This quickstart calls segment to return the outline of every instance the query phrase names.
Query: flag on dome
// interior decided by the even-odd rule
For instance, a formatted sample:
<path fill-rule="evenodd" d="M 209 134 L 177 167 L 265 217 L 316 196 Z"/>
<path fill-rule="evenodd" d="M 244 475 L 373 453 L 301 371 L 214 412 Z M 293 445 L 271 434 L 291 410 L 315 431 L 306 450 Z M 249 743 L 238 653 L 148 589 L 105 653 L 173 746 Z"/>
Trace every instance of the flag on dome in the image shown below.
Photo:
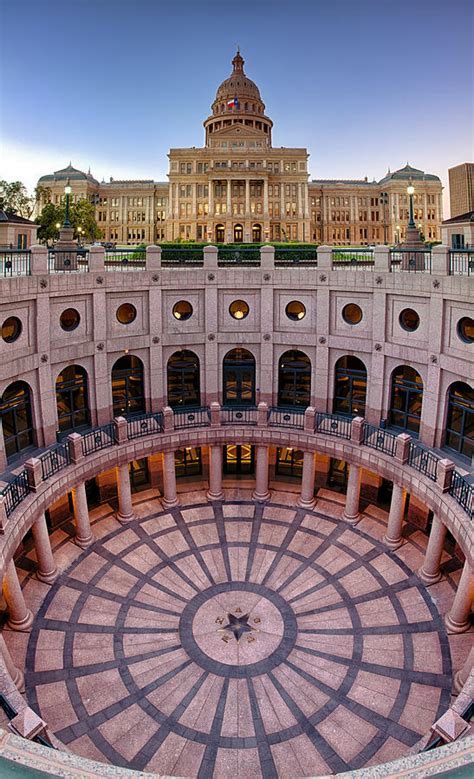
<path fill-rule="evenodd" d="M 230 108 L 239 108 L 239 101 L 237 97 L 236 97 L 233 99 L 228 101 L 227 103 L 227 107 Z"/>

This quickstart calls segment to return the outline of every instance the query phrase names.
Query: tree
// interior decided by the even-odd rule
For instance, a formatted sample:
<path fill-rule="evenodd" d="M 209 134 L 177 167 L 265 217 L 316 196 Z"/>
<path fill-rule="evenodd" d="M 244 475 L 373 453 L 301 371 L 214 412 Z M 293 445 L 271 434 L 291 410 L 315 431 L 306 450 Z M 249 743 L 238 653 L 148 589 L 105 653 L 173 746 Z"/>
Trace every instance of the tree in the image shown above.
<path fill-rule="evenodd" d="M 61 205 L 55 205 L 52 203 L 47 203 L 42 210 L 40 215 L 35 220 L 39 226 L 38 231 L 38 240 L 42 243 L 48 243 L 59 239 L 59 229 L 56 225 L 62 226 L 64 219 L 64 207 Z"/>
<path fill-rule="evenodd" d="M 8 182 L 4 180 L 0 180 L 0 210 L 12 213 L 26 218 L 30 218 L 34 210 L 36 200 L 29 195 L 24 184 L 20 181 Z"/>
<path fill-rule="evenodd" d="M 95 220 L 95 209 L 92 203 L 86 200 L 80 200 L 70 205 L 69 218 L 71 225 L 74 230 L 74 237 L 78 238 L 80 234 L 84 240 L 88 242 L 96 239 L 102 237 L 102 231 L 99 229 Z M 38 240 L 43 243 L 53 242 L 59 239 L 59 231 L 58 224 L 62 227 L 65 217 L 65 204 L 64 199 L 62 203 L 58 205 L 51 203 L 47 203 L 42 210 L 40 215 L 35 220 L 39 226 L 38 233 Z M 77 230 L 80 226 L 82 233 Z"/>
<path fill-rule="evenodd" d="M 95 208 L 93 204 L 87 200 L 83 199 L 72 204 L 70 208 L 70 220 L 75 232 L 75 238 L 79 235 L 77 229 L 79 226 L 86 241 L 92 241 L 98 238 L 102 237 L 102 232 L 98 227 L 95 218 Z"/>

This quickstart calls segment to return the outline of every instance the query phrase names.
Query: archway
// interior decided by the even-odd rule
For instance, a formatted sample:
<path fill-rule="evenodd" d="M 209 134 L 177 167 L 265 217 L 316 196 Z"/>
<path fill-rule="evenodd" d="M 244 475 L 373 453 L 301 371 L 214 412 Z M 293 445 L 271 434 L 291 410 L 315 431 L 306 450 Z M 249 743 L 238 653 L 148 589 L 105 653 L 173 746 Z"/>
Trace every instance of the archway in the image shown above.
<path fill-rule="evenodd" d="M 113 403 L 113 412 L 114 416 L 125 416 L 145 412 L 145 406 L 143 372 L 143 363 L 139 358 L 133 355 L 124 355 L 114 363 L 111 374 Z"/>
<path fill-rule="evenodd" d="M 234 225 L 233 238 L 235 243 L 242 243 L 243 241 L 243 226 L 240 224 L 236 224 Z"/>
<path fill-rule="evenodd" d="M 225 355 L 223 363 L 223 406 L 255 405 L 255 357 L 248 351 L 239 347 L 230 351 Z"/>
<path fill-rule="evenodd" d="M 261 224 L 254 224 L 252 228 L 252 242 L 256 243 L 260 243 L 262 239 L 262 228 Z"/>
<path fill-rule="evenodd" d="M 448 402 L 444 445 L 448 448 L 471 460 L 474 452 L 474 390 L 467 384 L 463 382 L 455 382 L 449 387 L 448 394 Z"/>
<path fill-rule="evenodd" d="M 78 428 L 84 427 L 90 424 L 87 371 L 81 366 L 73 365 L 64 368 L 56 379 L 56 398 L 59 432 L 64 433 L 72 432 Z"/>
<path fill-rule="evenodd" d="M 358 358 L 351 355 L 347 355 L 338 359 L 335 366 L 335 378 L 333 408 L 333 413 L 339 414 L 352 417 L 357 416 L 364 416 L 365 412 L 367 383 L 367 371 L 363 362 Z"/>
<path fill-rule="evenodd" d="M 224 243 L 225 239 L 225 226 L 221 224 L 217 224 L 215 228 L 215 239 L 217 243 Z"/>
<path fill-rule="evenodd" d="M 5 450 L 8 461 L 35 444 L 35 436 L 32 423 L 31 392 L 29 385 L 23 381 L 18 381 L 9 385 L 4 391 L 0 403 L 0 417 L 2 422 Z"/>
<path fill-rule="evenodd" d="M 168 404 L 173 408 L 197 407 L 200 406 L 200 365 L 198 356 L 193 352 L 189 350 L 183 350 L 173 353 L 167 362 L 167 384 Z"/>
<path fill-rule="evenodd" d="M 389 424 L 398 429 L 407 431 L 418 436 L 421 417 L 423 394 L 423 382 L 419 373 L 412 366 L 402 365 L 393 370 L 391 382 L 391 395 L 389 413 Z"/>
<path fill-rule="evenodd" d="M 282 355 L 279 360 L 278 387 L 278 406 L 289 407 L 308 407 L 310 403 L 311 379 L 311 362 L 307 355 L 301 351 L 297 350 L 289 350 Z"/>

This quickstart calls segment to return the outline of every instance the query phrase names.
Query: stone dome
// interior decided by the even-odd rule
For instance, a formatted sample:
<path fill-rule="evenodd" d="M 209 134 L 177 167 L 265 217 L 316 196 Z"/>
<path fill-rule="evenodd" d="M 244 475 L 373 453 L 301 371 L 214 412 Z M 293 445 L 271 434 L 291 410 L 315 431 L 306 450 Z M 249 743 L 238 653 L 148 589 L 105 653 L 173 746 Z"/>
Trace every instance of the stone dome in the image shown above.
<path fill-rule="evenodd" d="M 237 97 L 241 100 L 252 100 L 262 102 L 259 90 L 256 84 L 245 74 L 243 66 L 245 61 L 238 50 L 232 61 L 233 71 L 231 75 L 221 83 L 216 93 L 215 102 L 224 101 Z"/>
<path fill-rule="evenodd" d="M 95 184 L 99 184 L 90 172 L 86 173 L 75 168 L 74 168 L 70 162 L 66 168 L 56 171 L 52 174 L 44 175 L 39 179 L 39 183 L 43 183 L 69 180 L 72 181 L 88 181 Z"/>

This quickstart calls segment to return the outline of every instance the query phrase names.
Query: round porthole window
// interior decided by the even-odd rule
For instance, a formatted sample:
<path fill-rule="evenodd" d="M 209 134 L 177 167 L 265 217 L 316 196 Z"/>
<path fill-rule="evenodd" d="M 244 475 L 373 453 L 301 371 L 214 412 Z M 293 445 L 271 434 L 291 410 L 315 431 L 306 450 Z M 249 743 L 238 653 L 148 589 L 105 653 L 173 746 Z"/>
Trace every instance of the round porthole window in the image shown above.
<path fill-rule="evenodd" d="M 2 325 L 2 338 L 6 343 L 11 343 L 17 340 L 21 334 L 22 330 L 22 324 L 20 320 L 16 317 L 12 316 L 7 318 Z"/>
<path fill-rule="evenodd" d="M 345 322 L 351 325 L 355 325 L 359 323 L 362 319 L 363 314 L 361 308 L 356 304 L 351 303 L 344 306 L 342 312 L 342 316 Z"/>
<path fill-rule="evenodd" d="M 76 309 L 72 308 L 68 308 L 61 313 L 60 318 L 60 325 L 63 330 L 68 331 L 72 331 L 77 328 L 80 322 L 80 317 L 79 313 Z"/>
<path fill-rule="evenodd" d="M 306 309 L 303 303 L 299 301 L 292 301 L 286 305 L 285 312 L 288 318 L 294 321 L 303 319 L 306 313 Z"/>
<path fill-rule="evenodd" d="M 402 328 L 407 331 L 411 332 L 415 331 L 418 327 L 420 322 L 419 315 L 412 309 L 408 308 L 402 310 L 399 316 L 399 322 Z"/>
<path fill-rule="evenodd" d="M 135 306 L 129 303 L 123 303 L 117 310 L 116 315 L 119 322 L 123 324 L 129 324 L 135 320 L 137 312 Z"/>
<path fill-rule="evenodd" d="M 180 321 L 189 319 L 193 313 L 193 309 L 191 304 L 187 301 L 178 301 L 173 307 L 173 316 Z"/>
<path fill-rule="evenodd" d="M 466 343 L 474 343 L 474 320 L 469 317 L 464 317 L 459 320 L 457 327 L 457 332 L 460 339 Z"/>
<path fill-rule="evenodd" d="M 246 317 L 249 312 L 249 308 L 248 304 L 244 301 L 240 300 L 236 300 L 231 303 L 229 307 L 229 311 L 232 317 L 236 319 L 240 320 Z"/>

